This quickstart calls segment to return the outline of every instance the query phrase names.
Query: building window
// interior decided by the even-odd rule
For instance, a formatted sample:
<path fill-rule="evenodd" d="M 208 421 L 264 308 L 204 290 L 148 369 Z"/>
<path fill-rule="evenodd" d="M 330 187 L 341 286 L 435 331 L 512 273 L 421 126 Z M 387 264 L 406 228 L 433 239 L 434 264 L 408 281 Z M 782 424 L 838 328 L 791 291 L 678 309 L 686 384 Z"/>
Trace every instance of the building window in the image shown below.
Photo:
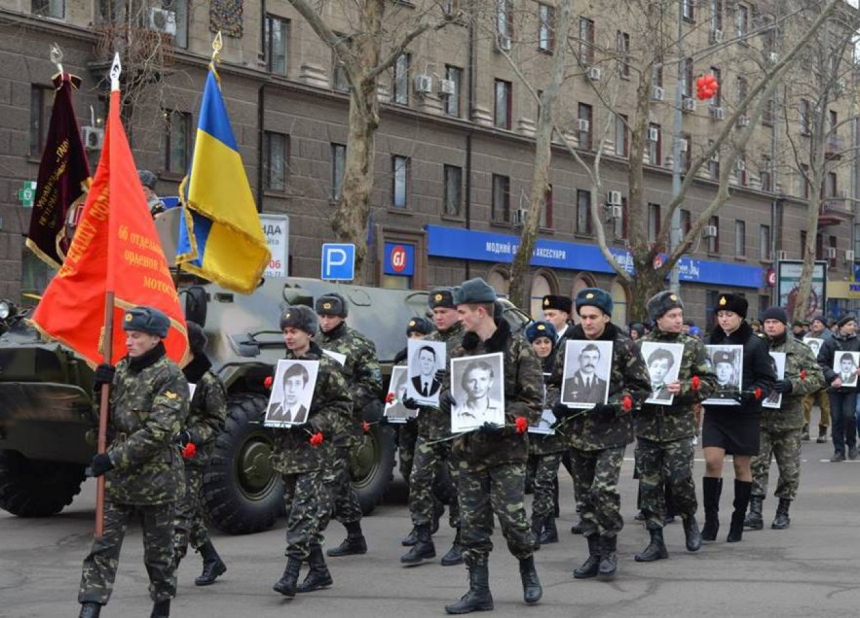
<path fill-rule="evenodd" d="M 448 95 L 445 99 L 444 106 L 446 115 L 459 118 L 461 114 L 461 87 L 463 70 L 458 67 L 446 65 L 446 79 L 453 83 L 453 93 Z"/>
<path fill-rule="evenodd" d="M 765 106 L 763 110 L 762 117 L 762 124 L 766 126 L 773 126 L 775 121 L 776 113 L 775 102 L 773 98 L 771 98 L 766 101 Z"/>
<path fill-rule="evenodd" d="M 630 60 L 630 36 L 628 32 L 617 31 L 616 40 L 616 51 L 618 55 L 617 65 L 620 76 L 625 79 L 629 79 L 631 71 Z"/>
<path fill-rule="evenodd" d="M 31 5 L 31 13 L 36 15 L 58 19 L 65 19 L 65 0 L 32 0 Z"/>
<path fill-rule="evenodd" d="M 746 231 L 745 226 L 745 222 L 740 220 L 735 220 L 735 257 L 745 257 L 746 253 L 746 239 L 745 235 Z"/>
<path fill-rule="evenodd" d="M 289 160 L 289 136 L 279 133 L 267 131 L 264 134 L 264 190 L 282 192 L 286 190 L 288 164 Z"/>
<path fill-rule="evenodd" d="M 496 79 L 495 82 L 495 97 L 494 124 L 496 127 L 510 130 L 512 127 L 512 86 L 511 82 Z"/>
<path fill-rule="evenodd" d="M 723 0 L 711 0 L 712 22 L 712 27 L 714 31 L 723 31 Z"/>
<path fill-rule="evenodd" d="M 694 70 L 694 62 L 692 58 L 687 58 L 683 61 L 681 69 L 682 87 L 684 97 L 688 98 L 692 98 L 693 94 Z"/>
<path fill-rule="evenodd" d="M 331 144 L 332 173 L 331 178 L 331 200 L 338 203 L 342 198 L 342 193 L 346 159 L 346 146 L 339 144 Z"/>
<path fill-rule="evenodd" d="M 577 135 L 580 149 L 591 150 L 592 146 L 593 120 L 593 111 L 592 106 L 582 103 L 578 103 L 578 124 L 583 128 L 579 128 Z"/>
<path fill-rule="evenodd" d="M 692 226 L 692 216 L 690 211 L 685 209 L 680 209 L 680 220 L 681 232 L 685 236 L 691 232 Z"/>
<path fill-rule="evenodd" d="M 576 194 L 577 198 L 577 203 L 576 234 L 592 235 L 593 231 L 591 209 L 591 192 L 586 190 L 577 190 Z"/>
<path fill-rule="evenodd" d="M 443 173 L 444 177 L 444 214 L 451 216 L 460 216 L 461 212 L 462 198 L 462 168 L 445 164 Z"/>
<path fill-rule="evenodd" d="M 710 157 L 708 164 L 709 172 L 712 179 L 718 180 L 720 176 L 720 170 L 719 149 Z M 709 139 L 709 149 L 714 146 L 714 141 Z"/>
<path fill-rule="evenodd" d="M 801 130 L 801 135 L 808 136 L 811 134 L 812 120 L 811 113 L 812 115 L 811 105 L 809 99 L 801 99 L 799 105 L 800 122 Z"/>
<path fill-rule="evenodd" d="M 683 19 L 690 22 L 694 21 L 694 0 L 682 0 L 682 13 Z"/>
<path fill-rule="evenodd" d="M 594 21 L 580 16 L 578 24 L 579 36 L 579 56 L 580 62 L 584 67 L 594 63 L 594 52 L 595 32 Z"/>
<path fill-rule="evenodd" d="M 621 217 L 617 217 L 613 219 L 614 229 L 614 234 L 616 239 L 626 239 L 628 236 L 628 202 L 626 197 L 622 197 L 621 212 Z"/>
<path fill-rule="evenodd" d="M 715 254 L 719 253 L 719 216 L 711 216 L 709 220 L 708 225 L 713 227 L 716 233 L 708 238 L 708 253 Z"/>
<path fill-rule="evenodd" d="M 650 243 L 656 243 L 660 231 L 661 219 L 661 206 L 658 204 L 648 203 L 648 239 Z"/>
<path fill-rule="evenodd" d="M 545 228 L 552 228 L 553 224 L 553 189 L 552 185 L 549 185 L 547 190 L 544 195 L 544 198 L 541 210 L 540 223 L 540 227 Z"/>
<path fill-rule="evenodd" d="M 657 64 L 652 67 L 652 87 L 663 87 L 663 71 L 662 60 L 658 59 L 656 61 L 662 64 Z"/>
<path fill-rule="evenodd" d="M 739 4 L 736 8 L 735 18 L 736 22 L 736 34 L 738 38 L 745 37 L 749 29 L 749 9 L 746 5 Z"/>
<path fill-rule="evenodd" d="M 512 0 L 497 0 L 496 7 L 496 31 L 498 35 L 505 36 L 512 40 L 513 36 L 513 4 Z"/>
<path fill-rule="evenodd" d="M 828 245 L 829 249 L 831 249 L 830 253 L 835 257 L 828 258 L 829 264 L 827 265 L 831 268 L 836 268 L 837 264 L 837 260 L 835 256 L 838 255 L 838 243 L 836 235 L 830 235 L 828 239 Z"/>
<path fill-rule="evenodd" d="M 627 158 L 629 155 L 629 144 L 628 119 L 626 115 L 616 114 L 615 117 L 615 142 L 614 147 L 616 156 Z"/>
<path fill-rule="evenodd" d="M 404 53 L 397 58 L 394 69 L 393 92 L 393 102 L 404 106 L 409 104 L 409 80 L 411 57 L 409 53 Z"/>
<path fill-rule="evenodd" d="M 555 8 L 545 4 L 538 4 L 538 20 L 539 24 L 538 37 L 538 49 L 544 52 L 553 53 L 555 44 Z"/>
<path fill-rule="evenodd" d="M 736 81 L 737 97 L 737 104 L 739 105 L 746 99 L 748 91 L 748 83 L 746 77 L 738 77 Z"/>
<path fill-rule="evenodd" d="M 828 125 L 825 129 L 825 133 L 828 134 L 828 149 L 838 150 L 838 112 L 835 110 L 828 110 Z"/>
<path fill-rule="evenodd" d="M 770 162 L 769 159 L 766 163 L 768 167 L 765 169 L 760 170 L 760 176 L 761 190 L 768 193 L 773 192 L 772 181 L 772 177 L 770 169 Z"/>
<path fill-rule="evenodd" d="M 736 165 L 736 178 L 738 183 L 742 186 L 747 186 L 748 182 L 748 175 L 746 167 L 746 158 L 745 153 L 740 153 L 737 158 Z"/>
<path fill-rule="evenodd" d="M 164 110 L 165 130 L 162 135 L 163 159 L 163 170 L 175 174 L 183 175 L 187 173 L 190 155 L 192 119 L 190 113 L 171 110 Z"/>
<path fill-rule="evenodd" d="M 759 247 L 760 259 L 766 261 L 771 259 L 771 230 L 769 225 L 760 224 Z"/>
<path fill-rule="evenodd" d="M 682 140 L 682 149 L 681 156 L 683 157 L 684 171 L 689 172 L 692 162 L 692 138 L 690 133 L 683 133 L 681 138 Z"/>
<path fill-rule="evenodd" d="M 157 7 L 160 5 L 163 9 L 168 10 L 174 13 L 176 26 L 176 33 L 173 38 L 173 43 L 176 47 L 183 48 L 187 48 L 188 44 L 188 0 L 163 0 L 155 3 Z"/>
<path fill-rule="evenodd" d="M 656 166 L 662 166 L 662 133 L 660 125 L 651 123 L 649 127 L 647 139 L 648 139 L 648 147 L 647 151 L 650 164 Z"/>
<path fill-rule="evenodd" d="M 36 85 L 31 85 L 30 112 L 29 153 L 31 157 L 40 157 L 44 148 L 45 142 L 47 135 L 53 102 L 53 89 L 49 87 L 45 87 Z"/>
<path fill-rule="evenodd" d="M 800 183 L 800 195 L 806 200 L 810 199 L 811 188 L 809 178 L 809 166 L 801 162 L 800 167 L 799 181 Z"/>
<path fill-rule="evenodd" d="M 265 22 L 264 56 L 268 72 L 287 76 L 289 36 L 289 21 L 272 15 L 266 15 Z"/>
<path fill-rule="evenodd" d="M 342 92 L 347 92 L 350 90 L 350 86 L 345 67 L 336 54 L 333 49 L 332 54 L 332 65 L 333 69 L 332 78 L 332 88 L 337 91 Z"/>
<path fill-rule="evenodd" d="M 834 198 L 838 196 L 838 177 L 836 172 L 828 172 L 825 178 L 825 193 L 824 197 L 829 198 Z"/>
<path fill-rule="evenodd" d="M 493 184 L 492 207 L 491 217 L 494 222 L 506 223 L 510 222 L 510 177 L 493 174 L 492 179 Z"/>
<path fill-rule="evenodd" d="M 711 98 L 710 105 L 713 107 L 722 107 L 721 88 L 718 88 L 716 94 Z M 717 67 L 710 67 L 711 74 L 716 78 L 718 84 L 722 84 L 721 69 Z"/>
<path fill-rule="evenodd" d="M 392 197 L 392 208 L 403 210 L 408 207 L 409 181 L 409 165 L 410 161 L 408 157 L 394 155 L 392 158 L 392 176 L 393 180 Z"/>

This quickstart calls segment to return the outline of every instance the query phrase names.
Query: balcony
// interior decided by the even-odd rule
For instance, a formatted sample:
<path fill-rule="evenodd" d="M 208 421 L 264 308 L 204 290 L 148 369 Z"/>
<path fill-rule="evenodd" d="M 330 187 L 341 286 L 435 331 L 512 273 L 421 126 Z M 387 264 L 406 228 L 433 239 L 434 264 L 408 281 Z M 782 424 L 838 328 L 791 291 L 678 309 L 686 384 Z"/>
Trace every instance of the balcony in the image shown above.
<path fill-rule="evenodd" d="M 828 160 L 835 160 L 837 161 L 842 159 L 843 154 L 845 147 L 844 139 L 837 135 L 833 135 L 828 138 L 825 147 L 825 158 Z"/>
<path fill-rule="evenodd" d="M 853 202 L 845 195 L 837 197 L 828 197 L 823 199 L 820 210 L 818 223 L 819 227 L 824 227 L 832 225 L 839 225 L 854 220 L 854 215 Z"/>

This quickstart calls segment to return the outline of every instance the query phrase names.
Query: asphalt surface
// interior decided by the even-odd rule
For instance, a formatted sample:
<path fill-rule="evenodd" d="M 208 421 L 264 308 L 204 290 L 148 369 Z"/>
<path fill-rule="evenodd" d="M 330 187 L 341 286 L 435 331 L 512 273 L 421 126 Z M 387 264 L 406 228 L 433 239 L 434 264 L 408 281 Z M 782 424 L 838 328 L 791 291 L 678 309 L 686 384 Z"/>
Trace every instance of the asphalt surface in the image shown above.
<path fill-rule="evenodd" d="M 783 532 L 768 529 L 778 500 L 770 496 L 765 502 L 766 529 L 746 534 L 742 543 L 725 544 L 732 494 L 731 462 L 727 462 L 719 539 L 694 554 L 686 552 L 680 523 L 668 525 L 665 535 L 671 558 L 649 564 L 637 564 L 632 557 L 647 544 L 647 532 L 634 520 L 636 488 L 632 476 L 632 447 L 623 469 L 622 504 L 626 525 L 619 538 L 620 571 L 614 582 L 574 581 L 570 571 L 587 557 L 585 540 L 568 532 L 574 516 L 569 477 L 562 471 L 562 516 L 559 522 L 561 542 L 541 549 L 535 556 L 545 596 L 538 606 L 524 606 L 516 560 L 510 556 L 497 527 L 489 571 L 496 616 L 860 616 L 860 461 L 828 464 L 831 446 L 806 442 L 800 493 L 791 511 L 791 528 Z M 363 556 L 328 560 L 335 583 L 330 589 L 288 600 L 270 589 L 284 568 L 285 520 L 268 532 L 242 537 L 214 534 L 214 541 L 229 567 L 215 585 L 201 589 L 192 585 L 201 565 L 193 555 L 181 564 L 178 598 L 173 601 L 173 616 L 192 618 L 340 616 L 384 618 L 444 615 L 443 606 L 459 598 L 467 588 L 466 569 L 429 563 L 407 569 L 399 566 L 400 538 L 410 530 L 402 480 L 395 482 L 385 503 L 363 521 L 370 552 Z M 0 616 L 13 618 L 78 616 L 76 597 L 82 560 L 90 545 L 94 507 L 94 482 L 88 481 L 75 502 L 57 517 L 25 521 L 0 511 Z M 139 529 L 132 528 L 126 538 L 113 597 L 101 616 L 149 616 L 150 607 Z M 445 522 L 435 538 L 438 557 L 448 549 L 454 535 Z M 345 535 L 342 526 L 334 522 L 327 533 L 327 546 L 337 545 Z M 696 463 L 697 484 L 704 467 L 700 457 Z"/>

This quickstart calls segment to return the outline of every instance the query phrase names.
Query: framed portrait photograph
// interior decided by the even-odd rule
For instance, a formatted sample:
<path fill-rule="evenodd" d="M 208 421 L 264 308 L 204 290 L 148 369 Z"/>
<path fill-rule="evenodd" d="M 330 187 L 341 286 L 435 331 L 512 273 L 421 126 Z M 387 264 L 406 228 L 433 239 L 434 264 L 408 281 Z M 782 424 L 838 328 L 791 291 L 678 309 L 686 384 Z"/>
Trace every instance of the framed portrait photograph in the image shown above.
<path fill-rule="evenodd" d="M 598 404 L 606 404 L 608 397 L 613 349 L 613 341 L 567 340 L 565 347 L 561 403 L 573 408 L 582 409 L 589 409 Z"/>
<path fill-rule="evenodd" d="M 410 339 L 407 343 L 407 366 L 408 370 L 407 395 L 423 405 L 428 405 L 438 407 L 442 383 L 436 379 L 436 373 L 446 367 L 447 359 L 446 343 L 442 341 L 426 341 L 418 339 Z"/>
<path fill-rule="evenodd" d="M 741 395 L 743 368 L 743 346 L 737 345 L 707 345 L 706 349 L 712 366 L 716 375 L 718 383 L 717 390 L 710 398 L 703 401 L 703 405 L 740 405 L 738 399 Z"/>
<path fill-rule="evenodd" d="M 403 366 L 396 366 L 392 368 L 392 373 L 388 391 L 387 401 L 392 396 L 396 399 L 391 403 L 386 403 L 384 410 L 384 414 L 390 423 L 404 423 L 408 420 L 417 417 L 419 411 L 409 409 L 403 406 L 402 400 L 407 396 L 407 386 L 408 374 L 407 367 Z"/>
<path fill-rule="evenodd" d="M 778 381 L 784 379 L 785 374 L 786 354 L 781 352 L 769 352 L 772 366 L 777 376 Z M 773 408 L 777 409 L 781 407 L 782 399 L 782 394 L 773 389 L 770 394 L 766 397 L 762 403 L 762 407 L 767 408 Z"/>
<path fill-rule="evenodd" d="M 335 361 L 342 366 L 345 366 L 347 355 L 329 350 L 322 349 L 323 354 L 327 356 Z"/>
<path fill-rule="evenodd" d="M 684 344 L 677 344 L 647 341 L 642 343 L 641 352 L 648 368 L 651 384 L 651 396 L 644 402 L 649 404 L 672 406 L 674 395 L 668 391 L 668 385 L 677 381 L 679 374 L 684 347 Z"/>
<path fill-rule="evenodd" d="M 820 348 L 823 343 L 823 339 L 818 338 L 810 336 L 803 338 L 803 343 L 807 345 L 812 351 L 814 356 L 817 358 Z"/>
<path fill-rule="evenodd" d="M 304 424 L 307 420 L 312 401 L 319 368 L 319 361 L 293 360 L 282 359 L 278 361 L 264 423 L 265 427 L 280 428 L 287 428 L 297 425 Z"/>
<path fill-rule="evenodd" d="M 857 370 L 860 365 L 860 352 L 841 351 L 837 351 L 834 356 L 834 362 L 833 369 L 840 379 L 841 377 L 843 387 L 856 387 L 858 382 Z"/>
<path fill-rule="evenodd" d="M 451 390 L 456 405 L 451 409 L 451 432 L 458 433 L 476 429 L 487 422 L 503 426 L 505 421 L 504 410 L 504 386 L 503 353 L 488 354 L 452 359 L 450 364 Z"/>

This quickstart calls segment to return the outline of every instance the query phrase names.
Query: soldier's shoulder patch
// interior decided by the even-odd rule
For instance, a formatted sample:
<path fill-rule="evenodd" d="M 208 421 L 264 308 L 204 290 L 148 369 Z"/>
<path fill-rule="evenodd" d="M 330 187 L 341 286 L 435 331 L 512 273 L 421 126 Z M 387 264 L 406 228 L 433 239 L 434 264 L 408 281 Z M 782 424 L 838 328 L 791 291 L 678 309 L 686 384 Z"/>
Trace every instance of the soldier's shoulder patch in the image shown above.
<path fill-rule="evenodd" d="M 177 399 L 178 399 L 179 395 L 171 391 L 167 391 L 166 393 L 165 391 L 165 397 L 172 400 Z"/>

